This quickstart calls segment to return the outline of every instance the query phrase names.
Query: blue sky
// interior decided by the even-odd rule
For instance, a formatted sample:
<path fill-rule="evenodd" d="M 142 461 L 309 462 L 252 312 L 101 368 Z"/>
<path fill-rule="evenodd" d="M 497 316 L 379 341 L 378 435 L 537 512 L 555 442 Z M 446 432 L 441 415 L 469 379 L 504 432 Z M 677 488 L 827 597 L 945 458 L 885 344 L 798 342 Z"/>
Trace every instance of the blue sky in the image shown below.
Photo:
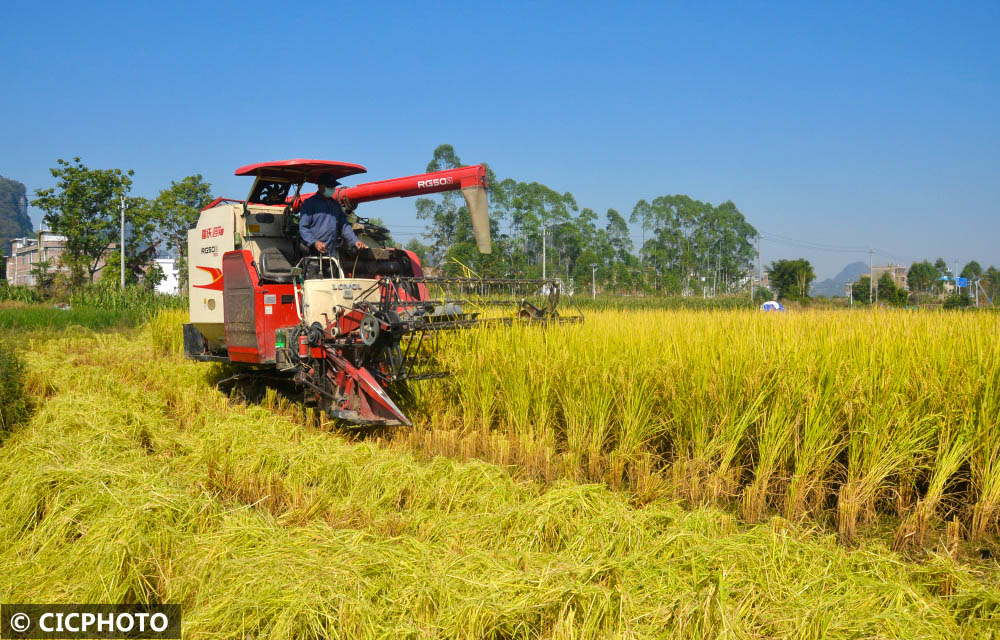
<path fill-rule="evenodd" d="M 523 3 L 108 3 L 8 3 L 0 29 L 6 72 L 0 111 L 0 174 L 24 182 L 30 191 L 53 184 L 48 170 L 59 157 L 81 156 L 88 166 L 134 168 L 136 194 L 153 197 L 172 180 L 200 172 L 221 196 L 244 197 L 249 180 L 231 175 L 242 164 L 302 156 L 362 163 L 373 180 L 422 172 L 437 144 L 451 142 L 466 163 L 488 161 L 499 176 L 544 183 L 601 212 L 612 206 L 627 216 L 638 199 L 679 192 L 714 204 L 731 198 L 763 234 L 762 260 L 807 256 L 822 279 L 867 254 L 849 250 L 875 246 L 877 263 L 928 258 L 1000 264 L 1000 1 L 977 3 Z M 410 200 L 366 204 L 364 215 L 382 215 L 402 240 L 420 232 Z"/>

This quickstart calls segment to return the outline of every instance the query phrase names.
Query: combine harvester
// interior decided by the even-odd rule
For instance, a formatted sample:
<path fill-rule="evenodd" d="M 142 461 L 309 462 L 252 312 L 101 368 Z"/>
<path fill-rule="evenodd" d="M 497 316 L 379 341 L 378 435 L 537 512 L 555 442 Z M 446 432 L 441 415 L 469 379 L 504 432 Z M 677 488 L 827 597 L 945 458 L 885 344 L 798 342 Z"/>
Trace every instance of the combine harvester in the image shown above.
<path fill-rule="evenodd" d="M 447 372 L 422 371 L 434 356 L 441 332 L 491 323 L 581 321 L 583 315 L 561 316 L 556 309 L 561 289 L 557 280 L 428 277 L 414 252 L 386 246 L 389 231 L 357 216 L 351 226 L 369 248 L 359 250 L 343 245 L 337 257 L 313 256 L 299 238 L 298 211 L 307 194 L 300 194 L 302 186 L 327 173 L 338 179 L 366 172 L 362 165 L 318 160 L 293 160 L 249 165 L 236 170 L 236 175 L 256 177 L 247 200 L 217 199 L 203 209 L 196 225 L 188 233 L 190 323 L 184 325 L 184 354 L 191 359 L 239 364 L 239 377 L 285 378 L 302 388 L 305 403 L 353 426 L 411 426 L 386 389 L 403 392 L 408 382 L 443 377 Z M 349 215 L 358 204 L 387 198 L 416 196 L 460 189 L 466 202 L 480 253 L 491 253 L 485 166 L 479 165 L 337 188 L 334 196 Z"/>

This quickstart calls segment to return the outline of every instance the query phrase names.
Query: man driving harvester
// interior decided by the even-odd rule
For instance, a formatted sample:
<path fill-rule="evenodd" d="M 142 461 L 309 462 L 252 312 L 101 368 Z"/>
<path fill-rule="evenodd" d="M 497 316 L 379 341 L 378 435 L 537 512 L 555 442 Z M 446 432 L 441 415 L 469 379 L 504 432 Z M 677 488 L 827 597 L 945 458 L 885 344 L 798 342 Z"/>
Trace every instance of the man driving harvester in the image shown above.
<path fill-rule="evenodd" d="M 324 173 L 317 178 L 318 192 L 303 202 L 300 211 L 299 231 L 302 242 L 310 248 L 310 254 L 322 256 L 336 256 L 341 236 L 350 245 L 358 249 L 364 249 L 367 245 L 358 239 L 339 203 L 334 199 L 335 187 L 340 184 L 330 173 Z"/>

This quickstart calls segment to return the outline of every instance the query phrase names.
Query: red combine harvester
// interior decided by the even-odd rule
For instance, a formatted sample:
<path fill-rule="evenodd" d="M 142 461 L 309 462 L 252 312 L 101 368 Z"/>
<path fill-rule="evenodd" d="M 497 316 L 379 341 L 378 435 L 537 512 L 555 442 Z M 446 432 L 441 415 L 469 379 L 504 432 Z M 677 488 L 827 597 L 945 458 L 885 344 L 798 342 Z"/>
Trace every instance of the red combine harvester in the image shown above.
<path fill-rule="evenodd" d="M 340 179 L 367 171 L 359 164 L 299 159 L 242 166 L 235 174 L 256 177 L 247 200 L 217 199 L 202 211 L 197 224 L 188 231 L 190 323 L 184 325 L 184 355 L 195 360 L 234 363 L 243 369 L 238 376 L 288 379 L 303 389 L 304 401 L 351 425 L 374 426 L 411 425 L 386 390 L 401 390 L 411 381 L 442 377 L 448 373 L 422 371 L 432 360 L 439 333 L 490 323 L 580 321 L 582 314 L 562 318 L 556 310 L 561 286 L 557 280 L 428 277 L 415 253 L 387 245 L 388 230 L 352 214 L 360 202 L 462 190 L 480 253 L 491 252 L 485 166 L 479 165 L 337 188 L 335 197 L 353 218 L 353 229 L 369 247 L 360 251 L 343 245 L 336 257 L 311 255 L 298 236 L 298 212 L 304 197 L 300 189 L 326 172 Z"/>

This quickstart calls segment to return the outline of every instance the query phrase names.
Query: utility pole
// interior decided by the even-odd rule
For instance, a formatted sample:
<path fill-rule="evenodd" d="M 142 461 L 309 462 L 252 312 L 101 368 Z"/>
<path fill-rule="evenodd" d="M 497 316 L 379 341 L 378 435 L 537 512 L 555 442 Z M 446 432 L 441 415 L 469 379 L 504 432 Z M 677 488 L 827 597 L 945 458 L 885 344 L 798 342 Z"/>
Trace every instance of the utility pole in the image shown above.
<path fill-rule="evenodd" d="M 120 249 L 121 289 L 125 290 L 125 222 L 125 197 L 123 194 L 120 199 L 121 211 Z"/>
<path fill-rule="evenodd" d="M 713 284 L 713 298 L 717 297 L 717 290 L 718 278 L 720 266 L 721 255 L 717 253 L 717 260 L 716 267 L 714 271 Z"/>
<path fill-rule="evenodd" d="M 598 265 L 595 263 L 591 263 L 590 265 L 592 269 L 592 299 L 596 301 L 596 269 Z"/>
<path fill-rule="evenodd" d="M 849 288 L 850 300 L 850 308 L 853 309 L 853 283 L 852 281 L 849 285 L 850 289 Z"/>
<path fill-rule="evenodd" d="M 874 305 L 875 300 L 874 287 L 873 269 L 872 262 L 872 255 L 874 251 L 871 247 L 868 252 L 869 254 L 869 260 L 870 290 L 869 299 L 870 303 Z"/>
<path fill-rule="evenodd" d="M 760 248 L 760 236 L 758 232 L 756 239 L 757 254 L 758 264 L 758 277 L 763 287 L 763 275 L 761 259 Z"/>
<path fill-rule="evenodd" d="M 547 228 L 544 224 L 542 229 L 543 233 L 543 253 L 542 257 L 543 265 L 542 264 L 543 270 L 542 276 L 543 280 L 546 279 L 546 236 Z"/>

